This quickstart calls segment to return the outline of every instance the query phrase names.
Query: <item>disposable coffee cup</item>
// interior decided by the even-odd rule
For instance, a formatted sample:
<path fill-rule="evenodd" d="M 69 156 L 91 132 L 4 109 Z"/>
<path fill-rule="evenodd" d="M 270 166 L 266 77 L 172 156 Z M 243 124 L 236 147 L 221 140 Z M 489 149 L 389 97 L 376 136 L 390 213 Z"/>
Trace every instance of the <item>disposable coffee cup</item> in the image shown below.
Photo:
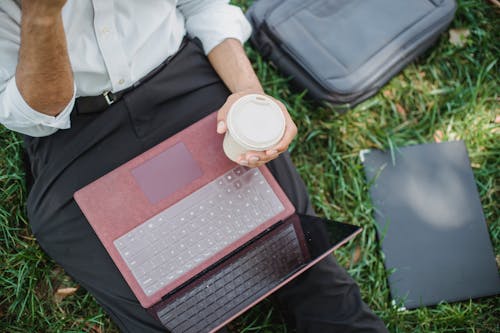
<path fill-rule="evenodd" d="M 232 104 L 228 112 L 226 119 L 227 130 L 223 142 L 223 149 L 228 158 L 237 163 L 239 157 L 249 151 L 264 151 L 269 149 L 276 145 L 282 138 L 285 130 L 285 118 L 281 109 L 277 103 L 269 97 L 258 94 L 250 94 L 242 97 Z"/>

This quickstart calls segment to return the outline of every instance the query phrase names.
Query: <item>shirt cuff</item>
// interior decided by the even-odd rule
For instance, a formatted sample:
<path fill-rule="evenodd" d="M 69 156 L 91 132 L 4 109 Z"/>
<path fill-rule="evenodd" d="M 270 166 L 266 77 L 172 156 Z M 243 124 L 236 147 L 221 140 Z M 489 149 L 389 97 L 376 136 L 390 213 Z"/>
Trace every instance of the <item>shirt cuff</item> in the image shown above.
<path fill-rule="evenodd" d="M 215 47 L 226 39 L 233 38 L 239 40 L 242 44 L 250 37 L 252 29 L 250 24 L 239 7 L 226 4 L 222 6 L 214 6 L 209 10 L 203 11 L 187 18 L 186 23 L 186 29 L 189 34 L 194 37 L 198 37 L 202 42 L 204 51 L 206 55 Z"/>
<path fill-rule="evenodd" d="M 73 83 L 73 95 L 71 99 L 64 109 L 56 116 L 51 116 L 37 111 L 30 107 L 26 101 L 25 101 L 17 87 L 15 76 L 7 84 L 4 94 L 7 109 L 12 110 L 12 116 L 21 118 L 19 123 L 32 123 L 34 127 L 38 125 L 58 129 L 66 129 L 71 127 L 70 116 L 71 112 L 75 103 L 76 93 L 76 85 Z"/>

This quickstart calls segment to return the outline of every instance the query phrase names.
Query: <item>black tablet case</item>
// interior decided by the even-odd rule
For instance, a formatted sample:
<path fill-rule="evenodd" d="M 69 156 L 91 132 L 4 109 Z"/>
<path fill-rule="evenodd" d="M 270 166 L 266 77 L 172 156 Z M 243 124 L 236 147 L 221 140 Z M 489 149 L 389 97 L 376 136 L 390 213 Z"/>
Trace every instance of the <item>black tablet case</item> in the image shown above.
<path fill-rule="evenodd" d="M 262 55 L 270 60 L 287 76 L 292 77 L 292 83 L 300 89 L 306 89 L 313 98 L 329 102 L 342 111 L 354 106 L 373 95 L 407 64 L 431 45 L 447 27 L 453 18 L 456 7 L 455 0 L 258 0 L 247 10 L 247 15 L 254 28 L 250 41 Z"/>
<path fill-rule="evenodd" d="M 442 301 L 450 302 L 498 294 L 500 290 L 500 278 L 473 174 L 465 145 L 462 141 L 426 144 L 399 148 L 392 152 L 383 152 L 378 150 L 364 151 L 361 156 L 370 190 L 379 237 L 385 258 L 385 266 L 389 273 L 388 278 L 392 297 L 399 305 L 409 309 L 438 303 Z"/>

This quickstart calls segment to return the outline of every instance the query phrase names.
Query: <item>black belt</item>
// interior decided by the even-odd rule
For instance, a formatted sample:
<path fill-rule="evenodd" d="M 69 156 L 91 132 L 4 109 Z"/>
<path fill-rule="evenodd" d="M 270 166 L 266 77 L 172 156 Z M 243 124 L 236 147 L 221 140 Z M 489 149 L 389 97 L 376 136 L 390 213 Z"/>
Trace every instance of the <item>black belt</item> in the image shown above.
<path fill-rule="evenodd" d="M 118 92 L 104 91 L 101 95 L 93 96 L 87 96 L 79 97 L 75 100 L 75 104 L 78 114 L 90 114 L 105 111 L 109 106 L 118 101 L 127 93 L 131 91 L 154 76 L 159 72 L 186 46 L 189 39 L 185 36 L 178 50 L 164 61 L 158 66 L 132 85 L 132 86 Z"/>
<path fill-rule="evenodd" d="M 115 93 L 108 91 L 105 92 L 101 95 L 96 96 L 92 96 L 78 97 L 75 102 L 76 109 L 79 114 L 89 114 L 94 113 L 101 112 L 107 109 L 110 105 L 119 100 L 120 100 L 125 93 L 133 89 L 133 85 L 132 87 L 126 89 Z"/>

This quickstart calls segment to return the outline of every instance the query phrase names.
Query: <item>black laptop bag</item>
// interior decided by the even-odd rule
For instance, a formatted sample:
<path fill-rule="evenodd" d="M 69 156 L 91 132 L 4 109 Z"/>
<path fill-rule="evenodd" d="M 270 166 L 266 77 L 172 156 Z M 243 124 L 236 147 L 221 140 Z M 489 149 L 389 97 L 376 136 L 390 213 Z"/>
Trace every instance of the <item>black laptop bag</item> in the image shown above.
<path fill-rule="evenodd" d="M 407 64 L 431 45 L 447 27 L 453 18 L 456 7 L 456 0 L 259 0 L 254 2 L 247 12 L 247 16 L 254 27 L 251 42 L 262 55 L 267 58 L 287 76 L 291 77 L 293 84 L 302 90 L 306 88 L 311 97 L 329 102 L 343 111 L 354 106 L 375 94 L 378 90 Z"/>

